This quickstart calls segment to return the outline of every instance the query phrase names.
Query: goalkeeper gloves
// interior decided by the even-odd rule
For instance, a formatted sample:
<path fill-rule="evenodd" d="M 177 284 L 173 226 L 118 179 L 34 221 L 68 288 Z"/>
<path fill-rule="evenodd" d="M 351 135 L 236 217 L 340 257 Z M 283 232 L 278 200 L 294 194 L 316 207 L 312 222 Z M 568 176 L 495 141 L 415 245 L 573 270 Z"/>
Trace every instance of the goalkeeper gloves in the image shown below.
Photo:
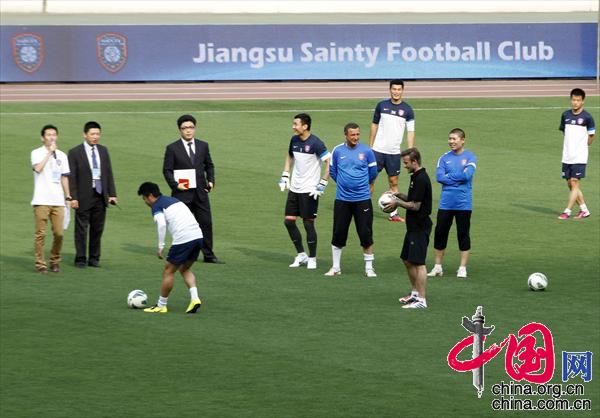
<path fill-rule="evenodd" d="M 279 187 L 282 192 L 285 191 L 286 187 L 288 190 L 290 186 L 289 173 L 290 172 L 284 171 L 283 171 L 280 179 L 278 183 Z"/>
<path fill-rule="evenodd" d="M 312 192 L 309 192 L 309 195 L 313 197 L 316 200 L 324 193 L 325 189 L 328 184 L 328 180 L 322 179 L 320 181 Z"/>

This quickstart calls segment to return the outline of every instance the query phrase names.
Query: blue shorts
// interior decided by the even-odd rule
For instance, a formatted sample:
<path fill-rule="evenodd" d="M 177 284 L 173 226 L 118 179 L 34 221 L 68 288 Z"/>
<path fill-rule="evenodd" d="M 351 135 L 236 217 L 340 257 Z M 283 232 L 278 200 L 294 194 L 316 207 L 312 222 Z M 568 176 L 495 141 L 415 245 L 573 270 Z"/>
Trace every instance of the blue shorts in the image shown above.
<path fill-rule="evenodd" d="M 586 164 L 570 164 L 562 163 L 562 178 L 567 180 L 572 178 L 581 179 L 585 177 Z"/>
<path fill-rule="evenodd" d="M 201 250 L 203 246 L 203 239 L 201 238 L 181 244 L 172 245 L 169 250 L 167 257 L 167 261 L 177 266 L 182 265 L 189 261 L 196 261 Z"/>
<path fill-rule="evenodd" d="M 400 172 L 401 165 L 401 161 L 400 154 L 387 154 L 373 151 L 376 159 L 378 172 L 381 172 L 385 167 L 386 172 L 389 177 L 398 176 Z"/>

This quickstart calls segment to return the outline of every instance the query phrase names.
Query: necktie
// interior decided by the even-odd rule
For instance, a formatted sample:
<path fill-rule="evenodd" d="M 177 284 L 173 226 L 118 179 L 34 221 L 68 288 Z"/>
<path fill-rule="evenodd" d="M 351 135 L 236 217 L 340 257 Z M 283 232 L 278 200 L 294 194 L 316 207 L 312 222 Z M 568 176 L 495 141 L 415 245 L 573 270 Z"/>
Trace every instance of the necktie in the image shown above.
<path fill-rule="evenodd" d="M 195 154 L 192 148 L 192 143 L 190 142 L 192 141 L 188 142 L 189 152 L 190 159 L 193 166 L 195 163 Z"/>
<path fill-rule="evenodd" d="M 98 169 L 98 164 L 95 149 L 95 147 L 91 147 L 92 153 L 92 168 L 94 169 Z M 94 181 L 94 188 L 98 194 L 102 194 L 102 186 L 101 181 L 102 180 L 98 179 Z"/>

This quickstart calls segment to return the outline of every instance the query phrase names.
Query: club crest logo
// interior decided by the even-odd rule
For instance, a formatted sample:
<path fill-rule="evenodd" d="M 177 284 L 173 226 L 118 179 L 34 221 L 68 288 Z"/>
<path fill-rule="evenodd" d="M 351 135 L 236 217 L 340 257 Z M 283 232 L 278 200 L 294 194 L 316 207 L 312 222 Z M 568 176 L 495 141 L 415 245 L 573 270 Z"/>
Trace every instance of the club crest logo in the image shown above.
<path fill-rule="evenodd" d="M 359 153 L 358 155 L 358 159 L 361 161 L 365 160 L 365 154 L 363 153 Z"/>
<path fill-rule="evenodd" d="M 577 124 L 581 125 L 582 123 L 583 125 L 584 119 L 582 118 L 578 118 L 577 120 Z"/>
<path fill-rule="evenodd" d="M 121 34 L 113 33 L 104 33 L 97 36 L 96 40 L 97 52 L 97 57 L 100 64 L 108 71 L 112 73 L 118 72 L 127 63 L 127 38 Z"/>
<path fill-rule="evenodd" d="M 304 147 L 305 153 L 308 153 L 310 150 L 310 145 L 305 145 Z"/>
<path fill-rule="evenodd" d="M 12 37 L 12 46 L 13 58 L 17 66 L 22 70 L 28 73 L 32 73 L 38 70 L 44 61 L 44 39 L 40 35 L 32 33 L 22 33 Z"/>

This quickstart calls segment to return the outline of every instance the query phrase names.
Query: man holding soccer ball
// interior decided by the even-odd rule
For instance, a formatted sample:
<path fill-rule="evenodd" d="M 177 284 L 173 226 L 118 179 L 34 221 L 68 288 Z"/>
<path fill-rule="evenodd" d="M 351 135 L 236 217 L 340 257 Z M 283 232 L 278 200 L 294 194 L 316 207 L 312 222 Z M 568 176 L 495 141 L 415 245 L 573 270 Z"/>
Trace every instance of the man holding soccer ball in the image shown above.
<path fill-rule="evenodd" d="M 195 313 L 201 306 L 201 301 L 198 295 L 195 276 L 190 268 L 197 259 L 203 244 L 203 234 L 194 216 L 188 207 L 182 202 L 172 197 L 163 196 L 157 184 L 145 181 L 138 189 L 138 194 L 152 210 L 152 214 L 158 230 L 158 244 L 157 255 L 159 259 L 163 259 L 164 255 L 165 239 L 167 228 L 172 236 L 172 244 L 167 255 L 163 273 L 163 279 L 159 298 L 157 304 L 149 308 L 144 309 L 144 312 L 155 313 L 168 313 L 167 307 L 168 297 L 173 287 L 175 273 L 179 271 L 190 292 L 190 302 L 185 313 Z"/>
<path fill-rule="evenodd" d="M 383 208 L 385 212 L 390 213 L 398 207 L 406 208 L 406 230 L 401 256 L 406 268 L 412 287 L 411 293 L 399 299 L 404 308 L 410 309 L 415 308 L 427 308 L 426 295 L 427 276 L 426 263 L 427 248 L 429 243 L 429 237 L 432 226 L 432 222 L 429 216 L 432 209 L 432 191 L 431 182 L 425 168 L 421 166 L 421 156 L 417 148 L 407 148 L 401 155 L 404 167 L 411 175 L 408 195 L 401 193 L 395 193 L 393 198 L 388 205 Z"/>

